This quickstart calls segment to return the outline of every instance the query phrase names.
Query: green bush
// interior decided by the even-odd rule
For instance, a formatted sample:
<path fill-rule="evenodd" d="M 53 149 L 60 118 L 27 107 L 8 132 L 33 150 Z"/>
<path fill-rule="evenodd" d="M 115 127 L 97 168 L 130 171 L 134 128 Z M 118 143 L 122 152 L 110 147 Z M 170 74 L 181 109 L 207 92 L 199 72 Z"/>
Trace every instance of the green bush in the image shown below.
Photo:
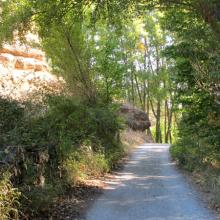
<path fill-rule="evenodd" d="M 179 129 L 178 138 L 175 145 L 171 147 L 171 152 L 174 158 L 178 160 L 180 164 L 187 168 L 191 170 L 205 170 L 213 166 L 214 163 L 220 163 L 220 110 L 219 105 L 215 102 L 214 97 L 209 94 L 200 91 L 196 91 L 195 93 L 191 94 L 191 97 L 187 99 L 183 99 L 185 106 L 183 114 L 180 122 L 178 128 Z"/>
<path fill-rule="evenodd" d="M 58 144 L 63 141 L 72 142 L 71 146 L 80 146 L 84 141 L 90 142 L 92 147 L 94 151 L 99 151 L 101 147 L 108 148 L 115 139 L 116 135 L 119 131 L 121 129 L 120 122 L 115 112 L 113 107 L 100 105 L 96 106 L 89 106 L 88 104 L 79 102 L 71 97 L 65 97 L 59 96 L 57 97 L 51 97 L 47 99 L 48 105 L 48 109 L 46 113 L 42 116 L 32 120 L 31 122 L 27 122 L 26 130 L 22 129 L 21 132 L 22 133 L 20 143 L 27 145 L 33 145 L 33 143 L 42 145 L 50 143 L 54 143 Z"/>
<path fill-rule="evenodd" d="M 33 216 L 49 209 L 54 199 L 61 194 L 67 187 L 92 176 L 99 176 L 108 171 L 116 164 L 123 154 L 123 149 L 120 142 L 117 138 L 121 128 L 121 122 L 117 116 L 116 112 L 117 106 L 107 106 L 101 103 L 95 105 L 91 105 L 80 101 L 71 97 L 57 96 L 47 98 L 44 104 L 47 108 L 43 114 L 36 114 L 32 116 L 25 117 L 24 109 L 13 103 L 9 112 L 9 116 L 5 116 L 5 113 L 1 112 L 0 118 L 9 117 L 10 115 L 10 120 L 14 120 L 15 124 L 4 131 L 7 137 L 6 145 L 13 143 L 13 146 L 22 146 L 23 150 L 21 156 L 18 169 L 21 174 L 13 178 L 13 183 L 17 185 L 22 193 L 22 209 L 25 213 L 29 209 Z M 39 183 L 40 178 L 43 178 L 43 183 Z M 7 125 L 7 119 L 4 123 Z"/>
<path fill-rule="evenodd" d="M 114 110 L 111 106 L 105 106 L 101 105 L 97 106 L 90 106 L 79 102 L 71 98 L 61 97 L 56 97 L 49 100 L 50 105 L 48 115 L 48 119 L 52 121 L 52 127 L 56 132 L 59 138 L 60 146 L 60 151 L 67 151 L 67 155 L 69 152 L 68 146 L 71 152 L 73 148 L 77 149 L 85 145 L 90 147 L 95 152 L 102 152 L 105 154 L 113 148 L 117 149 L 120 145 L 116 139 L 117 133 L 119 133 L 121 128 L 120 121 L 117 116 Z"/>
<path fill-rule="evenodd" d="M 24 213 L 28 213 L 31 216 L 39 216 L 44 215 L 49 212 L 49 211 L 52 207 L 53 203 L 58 197 L 59 196 L 63 194 L 67 188 L 67 186 L 61 181 L 56 181 L 56 184 L 46 184 L 42 187 L 43 186 L 34 186 L 28 185 L 30 186 L 22 188 L 23 197 L 21 200 L 22 208 Z"/>
<path fill-rule="evenodd" d="M 197 167 L 195 166 L 201 164 L 197 159 L 197 154 L 195 150 L 195 148 L 191 147 L 188 145 L 184 145 L 184 146 L 175 144 L 177 145 L 172 145 L 170 149 L 171 154 L 173 158 L 175 158 L 179 165 L 183 167 L 187 170 L 190 171 L 192 171 Z M 195 164 L 195 160 L 197 160 L 197 163 L 198 164 Z"/>
<path fill-rule="evenodd" d="M 0 216 L 2 220 L 13 219 L 19 219 L 19 205 L 20 207 L 19 201 L 20 193 L 17 188 L 14 188 L 10 180 L 11 175 L 8 171 L 1 173 L 0 184 Z"/>
<path fill-rule="evenodd" d="M 19 125 L 24 115 L 24 110 L 19 103 L 15 101 L 11 101 L 6 99 L 0 98 L 0 121 L 1 121 L 0 125 L 0 129 L 1 133 L 3 130 L 4 132 L 12 130 L 15 127 Z"/>
<path fill-rule="evenodd" d="M 5 99 L 0 97 L 0 146 L 6 144 L 8 144 L 10 137 L 10 136 L 9 132 L 16 128 L 16 127 L 20 127 L 24 116 L 24 110 L 18 102 Z"/>
<path fill-rule="evenodd" d="M 104 155 L 100 153 L 95 153 L 90 150 L 92 149 L 86 149 L 88 150 L 83 149 L 85 150 L 78 150 L 74 152 L 72 152 L 71 156 L 70 154 L 64 162 L 64 168 L 66 171 L 66 176 L 69 184 L 75 184 L 79 181 L 82 181 L 88 178 L 95 177 L 97 177 L 109 171 L 109 166 L 107 160 L 106 160 Z"/>

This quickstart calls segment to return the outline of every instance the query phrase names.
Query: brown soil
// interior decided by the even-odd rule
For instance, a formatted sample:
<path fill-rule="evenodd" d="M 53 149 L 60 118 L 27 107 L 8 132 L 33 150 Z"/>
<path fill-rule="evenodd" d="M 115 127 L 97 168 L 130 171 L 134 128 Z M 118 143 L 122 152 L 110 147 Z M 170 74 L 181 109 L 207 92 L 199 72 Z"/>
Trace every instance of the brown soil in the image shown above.
<path fill-rule="evenodd" d="M 49 217 L 45 218 L 35 219 L 38 220 L 85 220 L 85 216 L 86 212 L 93 203 L 95 199 L 101 195 L 103 189 L 106 184 L 105 182 L 109 180 L 110 179 L 114 178 L 114 172 L 117 171 L 121 170 L 128 159 L 129 157 L 127 154 L 127 156 L 120 160 L 115 168 L 113 172 L 105 174 L 105 176 L 92 180 L 86 180 L 86 181 L 71 189 L 57 201 L 53 208 Z"/>
<path fill-rule="evenodd" d="M 58 200 L 51 211 L 51 212 L 50 216 L 46 218 L 42 218 L 42 220 L 44 219 L 55 220 L 68 220 L 66 219 L 75 220 L 81 220 L 85 219 L 85 211 L 89 208 L 92 203 L 102 192 L 103 184 L 101 180 L 90 180 L 80 184 L 79 185 L 72 188 L 63 196 Z"/>

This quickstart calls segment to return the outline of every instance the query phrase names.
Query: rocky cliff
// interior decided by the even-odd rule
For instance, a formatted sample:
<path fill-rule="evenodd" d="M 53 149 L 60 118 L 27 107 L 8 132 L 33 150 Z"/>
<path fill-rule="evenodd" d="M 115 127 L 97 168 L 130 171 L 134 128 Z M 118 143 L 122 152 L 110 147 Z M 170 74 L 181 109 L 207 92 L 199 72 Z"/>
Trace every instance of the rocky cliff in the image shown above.
<path fill-rule="evenodd" d="M 21 44 L 16 40 L 12 45 L 4 44 L 0 51 L 0 92 L 1 96 L 18 100 L 25 100 L 33 96 L 36 92 L 49 91 L 55 91 L 55 92 L 60 90 L 60 85 L 59 79 L 50 73 L 48 65 L 46 59 L 45 54 L 41 50 L 33 48 L 29 46 Z"/>

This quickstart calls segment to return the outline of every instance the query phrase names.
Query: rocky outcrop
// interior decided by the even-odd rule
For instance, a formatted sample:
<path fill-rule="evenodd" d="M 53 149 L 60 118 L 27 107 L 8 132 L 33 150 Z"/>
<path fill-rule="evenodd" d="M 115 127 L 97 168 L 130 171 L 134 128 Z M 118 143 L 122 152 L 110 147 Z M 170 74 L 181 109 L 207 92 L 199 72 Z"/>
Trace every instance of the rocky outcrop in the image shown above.
<path fill-rule="evenodd" d="M 30 46 L 24 45 L 15 40 L 15 42 L 11 45 L 5 44 L 0 50 L 0 93 L 2 97 L 22 101 L 29 99 L 33 99 L 33 94 L 38 92 L 42 94 L 42 92 L 56 92 L 60 91 L 64 80 L 58 78 L 51 74 L 45 55 L 41 50 L 34 48 Z M 35 36 L 27 36 L 29 41 L 33 42 L 32 39 L 37 37 Z M 36 43 L 36 38 L 34 42 Z"/>
<path fill-rule="evenodd" d="M 10 45 L 6 45 L 8 44 L 4 45 L 2 49 L 0 49 L 0 62 L 6 66 L 12 68 L 19 70 L 31 70 L 35 72 L 39 71 L 48 72 L 48 66 L 43 52 L 37 49 L 34 49 L 28 46 L 23 46 L 18 44 Z"/>
<path fill-rule="evenodd" d="M 18 48 L 10 47 L 8 44 L 8 46 L 1 49 L 0 52 L 2 54 L 10 54 L 16 57 L 32 58 L 37 60 L 40 61 L 44 61 L 44 57 L 45 58 L 42 52 L 38 50 L 35 49 L 35 50 L 31 48 L 31 52 L 29 47 L 29 52 L 27 48 L 26 51 L 22 50 L 24 51 L 19 50 L 22 48 Z"/>
<path fill-rule="evenodd" d="M 146 113 L 143 111 L 129 104 L 125 104 L 120 107 L 120 114 L 125 120 L 128 127 L 135 131 L 144 131 L 150 128 L 151 124 Z"/>
<path fill-rule="evenodd" d="M 121 136 L 122 143 L 123 143 L 127 152 L 129 152 L 132 148 L 133 147 L 147 142 L 148 143 L 152 143 L 153 141 L 152 135 L 150 129 L 151 123 L 146 113 L 130 104 L 122 104 L 119 110 L 119 115 L 124 119 L 126 124 L 127 124 L 127 127 L 122 131 Z"/>

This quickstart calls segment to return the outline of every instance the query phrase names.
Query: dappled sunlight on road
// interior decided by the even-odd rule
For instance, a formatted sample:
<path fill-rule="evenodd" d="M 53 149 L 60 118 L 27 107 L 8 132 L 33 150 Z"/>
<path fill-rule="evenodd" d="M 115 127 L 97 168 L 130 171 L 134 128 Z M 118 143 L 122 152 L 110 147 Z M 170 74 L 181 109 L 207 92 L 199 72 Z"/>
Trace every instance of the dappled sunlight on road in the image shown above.
<path fill-rule="evenodd" d="M 120 219 L 125 220 L 143 219 L 150 220 L 209 220 L 216 219 L 212 213 L 207 209 L 205 207 L 198 197 L 196 193 L 189 185 L 183 176 L 179 173 L 175 167 L 175 164 L 170 161 L 169 150 L 169 145 L 145 144 L 138 147 L 125 165 L 123 170 L 114 173 L 106 182 L 106 186 L 104 190 L 104 194 L 98 199 L 87 215 L 87 220 L 97 220 L 99 219 L 106 220 Z"/>

